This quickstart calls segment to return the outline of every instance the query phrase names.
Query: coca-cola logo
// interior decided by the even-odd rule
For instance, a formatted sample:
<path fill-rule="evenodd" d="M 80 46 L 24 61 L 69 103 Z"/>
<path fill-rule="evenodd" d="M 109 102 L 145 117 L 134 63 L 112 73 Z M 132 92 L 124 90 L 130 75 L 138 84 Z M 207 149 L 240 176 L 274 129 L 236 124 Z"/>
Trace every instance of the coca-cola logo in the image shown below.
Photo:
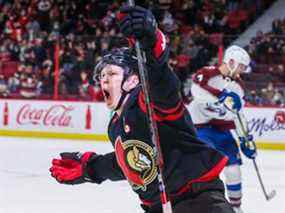
<path fill-rule="evenodd" d="M 74 108 L 70 106 L 65 106 L 60 104 L 56 105 L 53 105 L 48 108 L 44 109 L 34 108 L 31 104 L 27 104 L 20 108 L 20 109 L 17 115 L 17 123 L 21 125 L 25 125 L 29 124 L 36 125 L 40 125 L 58 127 L 70 127 L 71 125 L 71 121 L 72 117 L 71 117 L 70 113 Z"/>
<path fill-rule="evenodd" d="M 261 136 L 265 134 L 266 132 L 281 131 L 285 130 L 285 124 L 283 123 L 276 122 L 274 119 L 270 120 L 264 117 L 265 118 L 254 118 L 248 122 L 249 131 L 255 133 L 253 132 L 257 133 L 258 136 Z"/>

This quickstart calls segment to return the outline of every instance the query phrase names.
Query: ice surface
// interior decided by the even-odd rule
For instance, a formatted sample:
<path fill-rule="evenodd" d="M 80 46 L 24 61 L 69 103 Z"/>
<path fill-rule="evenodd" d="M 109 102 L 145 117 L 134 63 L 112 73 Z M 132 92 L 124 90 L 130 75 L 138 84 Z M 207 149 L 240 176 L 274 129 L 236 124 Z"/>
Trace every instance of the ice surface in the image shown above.
<path fill-rule="evenodd" d="M 137 196 L 131 190 L 127 182 L 105 182 L 100 185 L 92 184 L 84 184 L 73 186 L 59 184 L 54 179 L 50 177 L 48 170 L 50 166 L 51 159 L 58 156 L 58 153 L 65 151 L 95 151 L 99 153 L 104 153 L 109 152 L 112 148 L 109 143 L 85 141 L 75 141 L 47 139 L 14 138 L 4 137 L 0 137 L 0 213 L 124 213 L 142 213 Z M 267 191 L 276 189 L 277 193 L 276 197 L 270 201 L 266 201 L 263 195 L 251 160 L 244 159 L 243 174 L 243 183 L 244 189 L 243 208 L 245 213 L 285 213 L 285 152 L 273 151 L 260 151 L 257 160 Z"/>

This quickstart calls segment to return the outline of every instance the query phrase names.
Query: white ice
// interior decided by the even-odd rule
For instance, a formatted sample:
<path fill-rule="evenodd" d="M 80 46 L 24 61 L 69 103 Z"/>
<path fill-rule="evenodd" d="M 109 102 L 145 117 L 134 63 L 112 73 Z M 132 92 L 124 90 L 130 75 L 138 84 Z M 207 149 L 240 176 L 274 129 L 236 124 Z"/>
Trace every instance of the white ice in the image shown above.
<path fill-rule="evenodd" d="M 74 186 L 58 184 L 49 174 L 49 170 L 51 159 L 58 156 L 58 153 L 65 151 L 95 151 L 98 153 L 104 153 L 108 152 L 112 149 L 109 143 L 85 141 L 75 141 L 48 139 L 12 138 L 5 137 L 0 137 L 0 213 L 124 213 L 140 213 L 142 212 L 139 206 L 139 201 L 126 182 L 105 182 L 100 185 L 92 184 L 83 184 Z M 244 159 L 243 171 L 243 183 L 244 189 L 243 208 L 245 213 L 285 213 L 285 152 L 277 151 L 260 151 L 257 160 L 266 189 L 268 192 L 276 188 L 277 194 L 270 202 L 266 201 L 263 195 L 257 179 L 256 173 L 250 160 Z"/>

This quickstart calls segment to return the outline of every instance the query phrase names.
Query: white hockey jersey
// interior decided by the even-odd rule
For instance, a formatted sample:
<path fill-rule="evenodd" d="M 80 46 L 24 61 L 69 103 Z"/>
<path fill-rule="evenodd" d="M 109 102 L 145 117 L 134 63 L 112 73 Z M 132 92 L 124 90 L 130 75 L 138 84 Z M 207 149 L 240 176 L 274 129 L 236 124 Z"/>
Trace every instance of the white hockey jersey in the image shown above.
<path fill-rule="evenodd" d="M 219 71 L 218 67 L 212 66 L 204 67 L 196 72 L 193 76 L 193 81 L 191 91 L 193 98 L 192 102 L 190 104 L 189 109 L 194 123 L 196 127 L 203 126 L 213 126 L 219 129 L 226 130 L 235 128 L 234 119 L 235 115 L 224 107 L 224 105 L 218 103 L 218 97 L 221 93 L 223 89 L 234 92 L 242 98 L 244 97 L 244 90 L 242 86 L 240 81 L 235 81 L 228 77 L 224 77 Z"/>

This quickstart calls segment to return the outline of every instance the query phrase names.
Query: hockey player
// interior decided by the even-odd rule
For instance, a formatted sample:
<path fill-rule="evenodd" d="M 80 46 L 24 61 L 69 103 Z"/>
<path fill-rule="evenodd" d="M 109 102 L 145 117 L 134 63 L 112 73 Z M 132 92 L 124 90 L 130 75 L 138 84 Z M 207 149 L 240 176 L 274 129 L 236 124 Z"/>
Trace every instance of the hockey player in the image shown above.
<path fill-rule="evenodd" d="M 157 123 L 161 146 L 164 159 L 163 173 L 169 197 L 172 203 L 174 213 L 198 212 L 209 213 L 233 213 L 232 208 L 224 196 L 224 189 L 223 182 L 219 179 L 219 175 L 227 162 L 227 157 L 198 140 L 189 114 L 182 101 L 179 91 L 179 81 L 168 66 L 168 50 L 164 36 L 157 28 L 157 24 L 151 12 L 138 6 L 133 7 L 125 6 L 120 9 L 121 18 L 119 24 L 122 33 L 127 37 L 131 37 L 139 40 L 146 54 L 146 68 L 149 75 L 149 81 L 153 107 L 155 111 L 155 119 Z M 61 153 L 59 159 L 53 159 L 50 170 L 51 174 L 58 182 L 66 184 L 75 184 L 87 182 L 91 182 L 99 184 L 108 179 L 114 181 L 127 180 L 142 202 L 141 207 L 148 213 L 162 213 L 157 174 L 157 169 L 154 144 L 152 144 L 146 114 L 145 102 L 138 74 L 137 59 L 130 48 L 119 48 L 105 54 L 95 68 L 95 76 L 99 81 L 104 94 L 104 99 L 107 107 L 115 112 L 109 123 L 108 132 L 114 151 L 104 155 L 93 152 L 77 153 Z"/>
<path fill-rule="evenodd" d="M 229 160 L 224 170 L 227 193 L 230 202 L 236 212 L 242 212 L 241 207 L 242 192 L 241 177 L 241 169 L 240 171 L 241 160 L 238 146 L 231 132 L 236 129 L 235 123 L 236 117 L 236 113 L 240 111 L 243 105 L 244 91 L 241 84 L 240 74 L 249 70 L 250 57 L 244 49 L 238 46 L 234 45 L 226 49 L 222 64 L 218 67 L 212 66 L 203 68 L 197 71 L 193 76 L 193 83 L 191 89 L 193 100 L 190 104 L 189 110 L 192 116 L 193 122 L 197 129 L 197 133 L 199 138 L 211 146 L 228 156 Z M 248 138 L 243 137 L 239 137 L 241 150 L 247 157 L 253 159 L 256 155 L 256 150 L 252 135 L 249 135 Z"/>

